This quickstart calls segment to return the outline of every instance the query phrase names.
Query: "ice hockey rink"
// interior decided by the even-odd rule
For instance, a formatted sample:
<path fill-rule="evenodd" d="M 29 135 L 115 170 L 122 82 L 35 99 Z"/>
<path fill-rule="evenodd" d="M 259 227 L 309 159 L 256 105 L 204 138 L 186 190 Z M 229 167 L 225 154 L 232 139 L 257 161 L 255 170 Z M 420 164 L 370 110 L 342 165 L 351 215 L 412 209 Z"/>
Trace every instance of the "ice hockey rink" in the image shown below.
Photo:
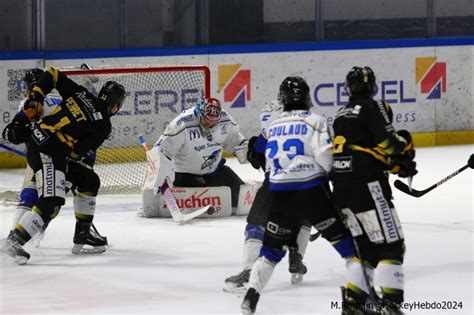
<path fill-rule="evenodd" d="M 110 245 L 106 253 L 99 255 L 71 255 L 74 221 L 71 198 L 68 199 L 60 214 L 50 225 L 39 247 L 27 243 L 26 248 L 32 256 L 27 265 L 19 266 L 3 253 L 0 258 L 0 314 L 240 314 L 241 295 L 226 293 L 222 290 L 225 278 L 240 271 L 245 217 L 235 217 L 216 219 L 198 219 L 182 226 L 169 219 L 146 219 L 136 214 L 140 204 L 140 195 L 100 196 L 97 200 L 96 225 L 101 233 L 107 236 Z M 473 227 L 473 170 L 468 169 L 419 199 L 394 189 L 395 203 L 404 228 L 407 246 L 405 261 L 406 302 L 416 309 L 405 309 L 407 314 L 473 314 L 474 258 Z M 257 307 L 257 314 L 339 314 L 340 310 L 331 307 L 331 302 L 341 302 L 339 287 L 345 284 L 345 263 L 325 240 L 319 239 L 309 245 L 305 260 L 308 270 L 303 282 L 296 286 L 291 285 L 286 256 L 278 266 Z M 473 145 L 421 148 L 417 150 L 418 173 L 413 182 L 413 187 L 418 190 L 425 189 L 467 163 L 468 156 L 474 152 Z M 9 170 L 1 169 L 0 191 L 19 190 L 22 180 L 22 170 Z M 14 206 L 2 204 L 0 208 L 0 238 L 4 238 L 8 233 L 15 210 Z M 228 163 L 243 179 L 262 180 L 263 175 L 248 165 L 241 166 L 232 158 Z"/>

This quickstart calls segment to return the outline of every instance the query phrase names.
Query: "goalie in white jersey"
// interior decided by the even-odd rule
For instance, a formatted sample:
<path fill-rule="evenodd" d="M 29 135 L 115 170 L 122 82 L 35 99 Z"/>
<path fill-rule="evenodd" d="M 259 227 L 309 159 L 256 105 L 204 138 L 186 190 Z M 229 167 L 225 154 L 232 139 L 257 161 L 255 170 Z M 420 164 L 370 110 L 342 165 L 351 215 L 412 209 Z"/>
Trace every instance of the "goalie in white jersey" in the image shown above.
<path fill-rule="evenodd" d="M 222 156 L 223 151 L 236 155 L 240 163 L 247 163 L 247 140 L 240 132 L 237 124 L 233 119 L 221 106 L 220 101 L 214 98 L 200 100 L 195 107 L 186 110 L 172 120 L 149 153 L 150 158 L 154 161 L 158 169 L 158 173 L 155 180 L 155 187 L 159 188 L 167 181 L 175 186 L 184 187 L 203 187 L 228 186 L 231 190 L 232 209 L 237 207 L 240 185 L 244 183 L 236 173 L 229 167 L 225 165 L 225 160 Z"/>
<path fill-rule="evenodd" d="M 241 306 L 243 313 L 248 314 L 254 314 L 261 293 L 270 279 L 276 264 L 285 256 L 284 247 L 295 247 L 298 233 L 305 220 L 310 221 L 323 237 L 331 243 L 343 258 L 350 259 L 356 255 L 352 238 L 332 204 L 328 175 L 332 165 L 332 142 L 328 132 L 328 128 L 324 118 L 309 111 L 310 102 L 309 95 L 309 87 L 304 79 L 297 77 L 287 77 L 280 86 L 280 98 L 285 110 L 270 125 L 265 131 L 267 141 L 265 153 L 269 170 L 269 212 L 259 258 L 252 267 L 247 291 Z"/>

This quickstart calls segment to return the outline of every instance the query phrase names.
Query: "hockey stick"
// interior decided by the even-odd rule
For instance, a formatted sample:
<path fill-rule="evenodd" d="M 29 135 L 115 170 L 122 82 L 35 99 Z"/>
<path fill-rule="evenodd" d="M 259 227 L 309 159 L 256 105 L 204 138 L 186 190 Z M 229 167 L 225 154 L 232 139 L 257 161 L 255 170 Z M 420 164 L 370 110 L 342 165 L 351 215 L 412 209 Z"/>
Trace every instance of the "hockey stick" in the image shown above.
<path fill-rule="evenodd" d="M 368 290 L 368 297 L 376 307 L 381 307 L 381 298 L 377 294 L 370 280 L 366 265 L 363 260 L 360 249 L 351 229 L 349 227 L 348 220 L 347 216 L 343 213 L 341 209 L 334 207 L 339 214 L 339 215 L 343 220 L 344 224 L 347 228 L 351 234 L 352 239 L 357 257 L 360 261 L 363 277 Z M 340 287 L 344 290 L 346 288 Z"/>
<path fill-rule="evenodd" d="M 163 197 L 172 217 L 174 221 L 181 222 L 185 222 L 190 220 L 208 211 L 211 206 L 209 205 L 199 209 L 191 213 L 186 214 L 182 213 L 172 193 L 171 189 L 166 181 L 160 188 L 160 191 Z M 139 135 L 138 139 L 145 151 L 145 154 L 149 149 L 144 139 L 143 135 Z M 147 154 L 147 160 L 153 172 L 156 173 L 156 170 L 153 161 L 150 160 Z"/>
<path fill-rule="evenodd" d="M 424 195 L 457 175 L 468 168 L 469 168 L 469 165 L 465 165 L 451 174 L 424 190 L 416 190 L 410 187 L 401 181 L 397 179 L 394 183 L 394 186 L 401 191 L 405 193 L 414 197 L 420 197 Z"/>
<path fill-rule="evenodd" d="M 6 150 L 23 157 L 26 158 L 26 153 L 23 152 L 19 150 L 9 146 L 5 144 L 0 143 L 0 147 L 5 149 Z"/>

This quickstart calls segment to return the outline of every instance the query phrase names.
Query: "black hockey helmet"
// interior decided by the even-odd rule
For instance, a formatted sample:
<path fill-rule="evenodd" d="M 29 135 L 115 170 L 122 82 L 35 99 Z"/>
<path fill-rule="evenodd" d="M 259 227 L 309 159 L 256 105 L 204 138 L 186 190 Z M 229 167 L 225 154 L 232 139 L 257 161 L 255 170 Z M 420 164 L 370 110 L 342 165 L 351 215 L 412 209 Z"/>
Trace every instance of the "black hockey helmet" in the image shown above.
<path fill-rule="evenodd" d="M 307 83 L 303 78 L 296 76 L 286 77 L 282 82 L 279 89 L 279 99 L 283 105 L 285 111 L 300 109 L 307 110 L 310 106 L 309 91 L 309 87 Z"/>
<path fill-rule="evenodd" d="M 44 73 L 44 70 L 43 70 L 39 68 L 35 68 L 27 71 L 24 76 L 23 81 L 26 83 L 28 91 L 31 91 L 33 87 L 37 84 L 40 78 Z"/>
<path fill-rule="evenodd" d="M 352 95 L 364 95 L 371 96 L 375 93 L 376 85 L 376 79 L 375 75 L 373 71 L 370 67 L 366 66 L 361 67 L 355 66 L 348 72 L 346 76 L 345 87 L 346 92 Z"/>
<path fill-rule="evenodd" d="M 110 107 L 116 106 L 116 110 L 110 112 L 110 116 L 114 115 L 120 110 L 122 106 L 126 96 L 126 92 L 124 86 L 114 81 L 107 81 L 103 86 L 99 92 L 98 98 L 102 100 Z"/>

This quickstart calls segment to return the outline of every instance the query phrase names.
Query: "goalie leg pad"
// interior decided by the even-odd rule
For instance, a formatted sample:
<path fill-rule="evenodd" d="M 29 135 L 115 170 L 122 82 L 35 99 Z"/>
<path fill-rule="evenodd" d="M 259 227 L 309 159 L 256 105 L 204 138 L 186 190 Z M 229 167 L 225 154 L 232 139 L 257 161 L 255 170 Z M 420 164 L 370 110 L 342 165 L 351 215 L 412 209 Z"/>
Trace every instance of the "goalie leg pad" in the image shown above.
<path fill-rule="evenodd" d="M 152 188 L 144 188 L 142 191 L 142 215 L 147 218 L 158 217 L 160 216 L 159 211 L 159 204 L 161 200 L 160 200 L 158 196 L 154 194 L 154 192 Z"/>
<path fill-rule="evenodd" d="M 204 175 L 203 177 L 205 180 L 207 186 L 226 186 L 230 188 L 231 192 L 231 204 L 232 208 L 237 208 L 239 196 L 240 186 L 246 183 L 229 167 L 227 165 L 223 165 L 220 170 L 208 175 Z"/>

